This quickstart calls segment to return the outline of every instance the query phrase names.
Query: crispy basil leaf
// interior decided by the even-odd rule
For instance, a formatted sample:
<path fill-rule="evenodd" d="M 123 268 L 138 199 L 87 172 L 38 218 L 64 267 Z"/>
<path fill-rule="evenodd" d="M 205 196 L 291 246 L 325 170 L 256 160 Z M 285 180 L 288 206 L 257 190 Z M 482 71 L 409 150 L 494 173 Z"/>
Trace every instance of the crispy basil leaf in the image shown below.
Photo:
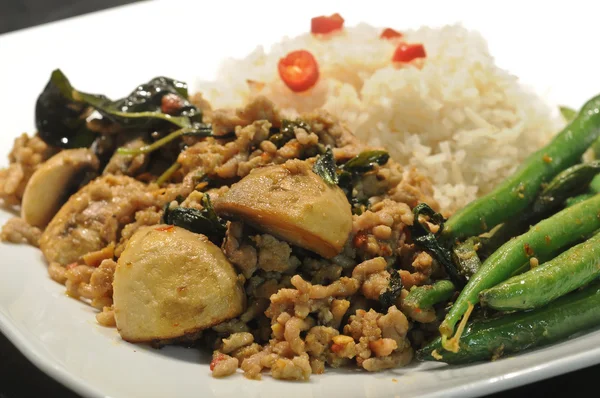
<path fill-rule="evenodd" d="M 50 80 L 37 100 L 35 110 L 35 122 L 40 138 L 49 145 L 65 148 L 89 147 L 98 135 L 87 128 L 85 119 L 91 110 L 86 104 L 74 100 L 72 96 L 73 90 L 72 86 L 60 70 L 55 70 L 52 74 Z"/>
<path fill-rule="evenodd" d="M 333 155 L 332 148 L 328 147 L 325 153 L 319 156 L 313 166 L 313 171 L 318 175 L 327 183 L 331 185 L 336 185 L 338 182 L 338 177 L 336 164 Z"/>
<path fill-rule="evenodd" d="M 374 169 L 376 165 L 383 165 L 387 163 L 389 159 L 389 155 L 386 151 L 376 150 L 366 151 L 362 152 L 341 166 L 343 170 L 353 174 L 365 173 Z"/>
<path fill-rule="evenodd" d="M 293 138 L 295 138 L 295 128 L 301 128 L 308 132 L 312 131 L 310 127 L 307 123 L 300 119 L 296 119 L 295 121 L 284 119 L 282 121 L 282 125 L 280 129 L 273 129 L 269 137 L 269 141 L 273 142 L 278 148 L 280 148 Z"/>
<path fill-rule="evenodd" d="M 458 270 L 452 261 L 452 257 L 451 252 L 438 241 L 436 236 L 442 232 L 445 220 L 441 214 L 436 212 L 425 203 L 421 203 L 413 209 L 414 221 L 410 229 L 413 242 L 421 248 L 428 251 L 445 269 L 449 277 L 456 286 L 463 287 L 465 284 L 465 278 Z M 433 234 L 420 220 L 421 215 L 429 216 L 429 222 L 439 226 L 437 234 Z"/>
<path fill-rule="evenodd" d="M 201 112 L 188 101 L 187 84 L 165 77 L 157 77 L 146 83 L 139 86 L 126 97 L 119 100 L 113 101 L 103 95 L 99 95 L 77 92 L 74 96 L 78 99 L 92 106 L 101 114 L 114 122 L 129 128 L 150 128 L 164 121 L 180 127 L 193 127 L 195 123 L 200 123 L 202 119 Z M 162 100 L 165 95 L 176 96 L 181 106 L 172 114 L 163 113 L 161 106 Z"/>
<path fill-rule="evenodd" d="M 204 195 L 201 202 L 203 206 L 202 210 L 191 208 L 178 207 L 170 209 L 168 203 L 164 209 L 163 220 L 164 224 L 174 225 L 188 230 L 192 232 L 206 235 L 213 243 L 220 245 L 225 235 L 226 229 L 226 224 L 215 212 L 208 195 Z"/>
<path fill-rule="evenodd" d="M 57 69 L 52 72 L 50 80 L 38 98 L 35 111 L 36 125 L 40 136 L 47 144 L 66 148 L 89 147 L 98 135 L 87 128 L 85 118 L 94 110 L 107 119 L 125 129 L 147 130 L 152 129 L 160 130 L 165 129 L 169 130 L 174 127 L 199 130 L 203 128 L 201 112 L 188 100 L 187 86 L 182 82 L 165 77 L 159 77 L 139 86 L 125 98 L 114 101 L 103 95 L 82 92 L 75 90 L 61 70 Z M 163 112 L 162 103 L 164 95 L 170 95 L 177 105 L 167 113 Z"/>
<path fill-rule="evenodd" d="M 379 300 L 384 310 L 388 311 L 387 310 L 390 306 L 395 305 L 396 301 L 400 294 L 403 286 L 400 274 L 394 269 L 390 270 L 390 274 L 389 284 L 385 292 L 381 293 L 379 297 Z"/>

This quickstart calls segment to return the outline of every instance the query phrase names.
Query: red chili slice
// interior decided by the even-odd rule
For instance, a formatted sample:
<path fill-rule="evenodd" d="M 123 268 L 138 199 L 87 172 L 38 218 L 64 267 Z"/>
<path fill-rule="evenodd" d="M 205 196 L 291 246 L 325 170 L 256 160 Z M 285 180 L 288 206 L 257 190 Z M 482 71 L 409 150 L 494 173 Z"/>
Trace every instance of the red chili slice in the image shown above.
<path fill-rule="evenodd" d="M 401 43 L 396 49 L 393 56 L 392 61 L 395 62 L 409 62 L 415 59 L 420 58 L 426 58 L 426 53 L 423 44 L 411 44 Z"/>
<path fill-rule="evenodd" d="M 340 14 L 336 13 L 329 16 L 318 16 L 311 19 L 311 33 L 316 34 L 326 34 L 343 28 L 344 20 Z"/>
<path fill-rule="evenodd" d="M 319 70 L 317 62 L 314 57 L 310 52 L 303 50 L 299 50 L 288 53 L 285 57 L 280 59 L 278 66 L 279 75 L 284 82 L 292 91 L 297 92 L 305 91 L 315 85 L 319 77 Z"/>
<path fill-rule="evenodd" d="M 389 28 L 385 28 L 380 35 L 380 38 L 385 39 L 390 39 L 399 38 L 403 36 L 403 34 L 393 29 Z"/>
<path fill-rule="evenodd" d="M 167 232 L 173 232 L 174 230 L 174 226 L 172 225 L 167 225 L 169 226 L 164 226 L 155 228 L 156 231 Z"/>
<path fill-rule="evenodd" d="M 213 371 L 217 364 L 221 361 L 225 359 L 225 357 L 223 354 L 219 353 L 211 362 L 209 367 L 211 371 Z"/>

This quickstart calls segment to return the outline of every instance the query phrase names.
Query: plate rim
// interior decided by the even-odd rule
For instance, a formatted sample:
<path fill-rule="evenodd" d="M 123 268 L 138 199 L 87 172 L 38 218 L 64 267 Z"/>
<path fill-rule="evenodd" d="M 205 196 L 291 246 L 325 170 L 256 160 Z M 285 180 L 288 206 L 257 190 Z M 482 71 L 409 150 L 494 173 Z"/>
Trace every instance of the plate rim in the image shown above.
<path fill-rule="evenodd" d="M 538 364 L 530 365 L 518 371 L 509 378 L 505 378 L 496 382 L 490 382 L 490 376 L 472 382 L 426 394 L 419 396 L 428 397 L 453 396 L 477 396 L 505 390 L 547 379 L 554 376 L 568 373 L 600 363 L 600 346 Z M 36 367 L 50 377 L 76 393 L 84 396 L 95 397 L 110 397 L 81 377 L 77 376 L 64 367 L 54 362 L 51 356 L 36 347 L 28 333 L 9 315 L 0 310 L 0 330 L 15 347 Z M 35 31 L 53 27 L 61 24 L 97 16 L 102 13 L 105 17 L 124 8 L 148 7 L 159 2 L 142 1 L 128 4 L 60 20 L 1 34 L 0 39 L 5 40 L 17 40 L 22 35 L 28 35 Z M 52 300 L 59 300 L 63 298 L 53 297 Z M 509 374 L 504 371 L 503 375 Z"/>
<path fill-rule="evenodd" d="M 49 356 L 37 350 L 27 337 L 10 318 L 0 311 L 0 330 L 15 347 L 24 356 L 37 368 L 44 373 L 67 388 L 82 396 L 95 398 L 106 397 L 110 397 L 93 386 L 81 378 L 73 374 L 63 367 L 55 364 Z"/>
<path fill-rule="evenodd" d="M 484 377 L 475 381 L 418 395 L 423 398 L 434 398 L 459 396 L 464 397 L 476 397 L 508 390 L 547 379 L 559 375 L 565 374 L 600 363 L 600 345 L 592 349 L 579 352 L 536 365 L 531 365 L 516 371 L 514 375 L 505 372 L 503 376 L 509 375 L 512 377 L 491 381 L 491 377 Z M 80 395 L 92 398 L 107 398 L 111 397 L 84 379 L 73 374 L 63 367 L 53 363 L 52 358 L 37 349 L 9 316 L 0 311 L 0 330 L 15 347 L 35 366 L 41 371 L 67 388 Z M 585 331 L 581 334 L 563 341 L 567 342 L 585 336 L 594 330 L 593 329 Z M 526 355 L 539 349 L 552 348 L 552 343 L 521 353 Z M 503 361 L 510 360 L 519 356 L 518 354 L 500 359 Z M 452 366 L 448 365 L 439 367 L 440 371 Z M 326 373 L 315 377 L 327 377 Z M 420 372 L 436 371 L 432 370 L 420 370 Z M 58 301 L 62 296 L 52 298 Z M 457 367 L 471 366 L 475 365 L 464 365 Z M 48 278 L 48 282 L 54 282 Z"/>

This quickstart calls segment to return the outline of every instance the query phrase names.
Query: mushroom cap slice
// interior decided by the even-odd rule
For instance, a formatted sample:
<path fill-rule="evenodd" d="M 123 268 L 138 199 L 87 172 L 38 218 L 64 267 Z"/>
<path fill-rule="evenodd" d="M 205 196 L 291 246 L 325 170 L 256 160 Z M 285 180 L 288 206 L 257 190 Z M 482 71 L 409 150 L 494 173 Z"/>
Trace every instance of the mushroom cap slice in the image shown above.
<path fill-rule="evenodd" d="M 163 225 L 141 228 L 131 237 L 118 261 L 114 276 L 113 289 L 114 311 L 118 331 L 124 340 L 132 342 L 142 342 L 175 338 L 207 328 L 239 315 L 244 311 L 246 300 L 242 285 L 232 265 L 226 258 L 220 249 L 212 243 L 203 235 L 194 233 L 179 227 Z"/>
<path fill-rule="evenodd" d="M 99 161 L 92 151 L 86 148 L 78 149 L 70 149 L 62 151 L 53 156 L 41 165 L 33 174 L 26 185 L 21 206 L 21 217 L 29 224 L 44 229 L 66 200 L 72 189 L 80 180 L 86 172 L 99 170 Z"/>
<path fill-rule="evenodd" d="M 215 201 L 214 208 L 218 213 L 239 218 L 284 240 L 328 258 L 333 257 L 341 252 L 352 228 L 352 218 L 351 207 L 343 191 L 337 186 L 328 185 L 323 179 L 314 173 L 306 162 L 298 160 L 291 160 L 282 165 L 274 165 L 255 169 L 248 175 L 237 183 L 233 184 L 229 190 Z"/>
<path fill-rule="evenodd" d="M 111 243 L 117 243 L 120 237 L 122 228 L 135 220 L 135 213 L 139 210 L 153 206 L 156 202 L 152 194 L 147 191 L 145 184 L 130 177 L 124 176 L 106 175 L 95 179 L 74 193 L 55 215 L 45 229 L 39 241 L 39 246 L 46 259 L 49 263 L 56 262 L 66 265 L 79 261 L 85 254 L 101 250 Z"/>

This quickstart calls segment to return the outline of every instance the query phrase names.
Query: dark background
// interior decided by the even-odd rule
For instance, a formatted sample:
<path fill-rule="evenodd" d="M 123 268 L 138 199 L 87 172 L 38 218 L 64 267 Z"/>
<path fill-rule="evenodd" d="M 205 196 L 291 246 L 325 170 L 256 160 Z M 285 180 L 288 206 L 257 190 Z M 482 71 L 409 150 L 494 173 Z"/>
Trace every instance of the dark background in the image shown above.
<path fill-rule="evenodd" d="M 112 7 L 135 2 L 131 0 L 20 0 L 0 0 L 0 33 L 8 32 Z M 0 398 L 42 397 L 54 397 L 77 398 L 78 396 L 40 371 L 33 365 L 0 333 Z M 599 365 L 532 384 L 488 396 L 494 398 L 521 397 L 562 397 L 574 394 L 578 395 L 597 396 L 599 393 L 593 393 L 597 387 L 595 377 L 600 374 L 600 365 Z"/>

